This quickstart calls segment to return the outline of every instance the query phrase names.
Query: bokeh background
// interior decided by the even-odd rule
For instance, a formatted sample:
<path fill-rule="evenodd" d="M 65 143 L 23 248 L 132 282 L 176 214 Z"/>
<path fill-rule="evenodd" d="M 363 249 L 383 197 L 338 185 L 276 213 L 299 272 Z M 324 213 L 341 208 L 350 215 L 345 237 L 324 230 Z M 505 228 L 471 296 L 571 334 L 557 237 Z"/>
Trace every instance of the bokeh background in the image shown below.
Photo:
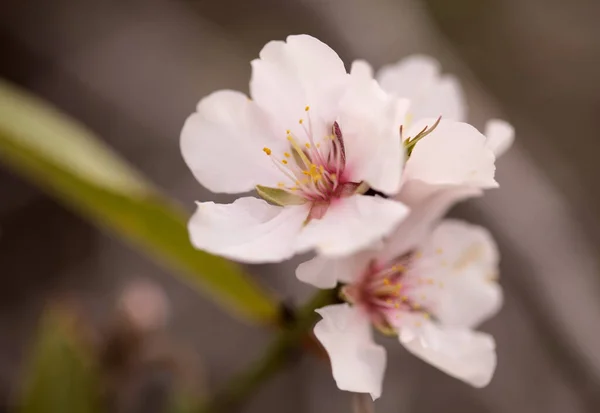
<path fill-rule="evenodd" d="M 507 294 L 502 313 L 482 327 L 496 336 L 499 358 L 497 374 L 489 387 L 479 391 L 452 379 L 406 353 L 392 340 L 385 340 L 390 358 L 382 399 L 375 404 L 378 412 L 419 413 L 440 412 L 487 413 L 594 413 L 600 411 L 600 178 L 600 25 L 600 3 L 594 0 L 237 0 L 4 0 L 0 8 L 0 75 L 45 98 L 84 123 L 165 191 L 192 210 L 194 199 L 228 199 L 208 193 L 192 178 L 179 153 L 179 133 L 184 120 L 202 96 L 222 87 L 247 91 L 251 61 L 267 41 L 306 32 L 330 44 L 348 64 L 355 58 L 365 58 L 377 68 L 413 53 L 431 54 L 441 61 L 445 72 L 456 73 L 466 89 L 470 122 L 481 128 L 488 117 L 504 117 L 516 126 L 517 142 L 497 164 L 501 188 L 455 209 L 453 214 L 490 227 L 502 249 L 501 282 Z M 43 304 L 51 295 L 68 294 L 80 300 L 92 323 L 106 324 L 125 285 L 139 277 L 153 282 L 163 290 L 171 305 L 166 335 L 182 343 L 199 362 L 195 368 L 205 390 L 217 387 L 259 355 L 273 334 L 235 320 L 137 251 L 99 231 L 0 165 L 0 402 L 6 407 L 22 375 L 24 358 Z M 243 412 L 350 412 L 350 396 L 337 390 L 325 362 L 307 356 L 261 388 Z M 295 262 L 249 268 L 255 278 L 289 302 L 301 302 L 313 292 L 293 277 Z M 158 404 L 130 403 L 127 412 L 159 412 Z M 131 398 L 148 399 L 155 391 L 130 385 Z"/>

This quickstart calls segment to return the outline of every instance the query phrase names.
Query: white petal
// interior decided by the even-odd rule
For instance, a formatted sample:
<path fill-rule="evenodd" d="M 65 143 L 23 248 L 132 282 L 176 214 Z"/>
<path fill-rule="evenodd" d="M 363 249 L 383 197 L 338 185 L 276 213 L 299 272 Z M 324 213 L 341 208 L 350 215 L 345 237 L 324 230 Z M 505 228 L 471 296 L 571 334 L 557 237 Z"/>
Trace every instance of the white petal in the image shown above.
<path fill-rule="evenodd" d="M 490 188 L 499 186 L 494 179 L 495 169 L 495 158 L 493 152 L 486 146 L 486 137 L 469 124 L 446 120 L 442 120 L 436 128 L 428 135 L 416 143 L 405 169 L 405 180 L 416 179 L 432 185 L 454 185 L 469 186 L 481 188 Z M 408 136 L 413 137 L 426 126 L 431 126 L 435 123 L 435 119 L 431 119 L 418 122 L 410 129 Z"/>
<path fill-rule="evenodd" d="M 400 188 L 402 170 L 404 162 L 404 149 L 399 140 L 399 128 L 405 117 L 409 101 L 394 98 L 383 91 L 374 79 L 368 75 L 367 70 L 361 62 L 355 63 L 351 76 L 350 86 L 340 101 L 338 121 L 343 137 L 346 154 L 346 173 L 354 182 L 367 181 L 373 189 L 389 194 L 396 194 Z"/>
<path fill-rule="evenodd" d="M 347 304 L 339 304 L 325 307 L 316 311 L 324 318 L 315 325 L 314 332 L 316 337 L 324 347 L 330 358 L 333 376 L 340 390 L 362 393 L 370 393 L 373 399 L 380 398 L 386 362 L 386 353 L 383 347 L 374 343 L 369 319 L 358 311 Z"/>
<path fill-rule="evenodd" d="M 366 61 L 361 59 L 353 61 L 350 72 L 352 76 L 358 76 L 364 79 L 368 80 L 373 79 L 373 69 L 371 65 Z"/>
<path fill-rule="evenodd" d="M 348 255 L 356 252 L 379 240 L 391 232 L 394 228 L 408 213 L 408 209 L 402 204 L 396 201 L 373 196 L 353 195 L 353 196 L 334 201 L 322 219 L 312 219 L 304 228 L 299 239 L 298 250 L 302 251 L 316 248 L 319 253 L 327 256 L 336 257 Z"/>
<path fill-rule="evenodd" d="M 401 328 L 399 336 L 400 342 L 413 354 L 448 374 L 477 387 L 487 386 L 491 380 L 496 366 L 495 342 L 490 335 L 465 329 L 442 328 L 429 321 L 424 321 L 420 327 L 408 326 Z"/>
<path fill-rule="evenodd" d="M 485 134 L 487 138 L 487 145 L 494 153 L 496 157 L 498 157 L 505 153 L 510 147 L 514 140 L 514 129 L 510 123 L 497 119 L 492 119 L 487 122 L 485 129 Z"/>
<path fill-rule="evenodd" d="M 337 54 L 327 45 L 308 35 L 288 36 L 286 42 L 278 41 L 269 42 L 260 52 L 260 58 L 252 61 L 252 76 L 250 84 L 251 95 L 256 102 L 260 106 L 272 116 L 276 133 L 286 138 L 285 130 L 290 130 L 300 139 L 306 135 L 300 123 L 299 119 L 306 116 L 305 107 L 310 106 L 311 125 L 315 139 L 320 139 L 331 133 L 331 128 L 335 120 L 337 104 L 346 84 L 348 77 L 343 63 Z"/>
<path fill-rule="evenodd" d="M 383 89 L 387 91 L 409 99 L 412 101 L 417 100 L 423 96 L 424 92 L 431 90 L 439 76 L 440 68 L 439 62 L 430 57 L 421 55 L 412 55 L 400 61 L 395 64 L 383 66 L 379 71 L 377 77 L 379 82 Z"/>
<path fill-rule="evenodd" d="M 432 229 L 453 205 L 468 198 L 480 196 L 482 192 L 479 188 L 445 185 L 427 185 L 421 181 L 411 180 L 404 185 L 400 193 L 395 199 L 410 207 L 410 213 L 386 240 L 384 248 L 380 254 L 383 263 L 403 255 L 422 243 L 430 234 Z"/>
<path fill-rule="evenodd" d="M 291 257 L 295 252 L 294 248 L 297 236 L 308 213 L 308 207 L 304 205 L 283 207 L 273 206 L 260 199 L 248 197 L 238 199 L 231 204 L 216 204 L 212 202 L 198 203 L 198 209 L 191 219 L 188 226 L 192 243 L 196 248 L 235 260 L 251 263 L 278 262 Z"/>
<path fill-rule="evenodd" d="M 497 282 L 499 255 L 497 247 L 488 231 L 481 227 L 454 220 L 444 220 L 434 231 L 422 250 L 423 254 L 422 261 L 427 267 L 427 274 L 436 280 L 436 285 L 423 285 L 421 293 L 427 295 L 427 299 L 435 303 L 431 309 L 432 312 L 441 323 L 452 326 L 473 327 L 497 313 L 502 303 L 502 291 Z M 444 283 L 441 289 L 438 283 Z"/>
<path fill-rule="evenodd" d="M 338 282 L 349 283 L 353 282 L 362 272 L 366 268 L 369 261 L 375 256 L 373 251 L 364 251 L 342 258 L 329 258 L 321 256 L 316 257 L 299 265 L 296 270 L 296 276 L 301 281 L 322 289 L 327 289 L 334 288 Z"/>
<path fill-rule="evenodd" d="M 417 55 L 408 57 L 393 65 L 384 66 L 377 75 L 381 85 L 386 91 L 411 100 L 411 105 L 408 116 L 414 121 L 431 117 L 436 118 L 441 116 L 445 119 L 461 121 L 465 119 L 466 106 L 462 89 L 457 79 L 452 76 L 440 76 L 440 65 L 435 59 L 425 56 Z"/>
<path fill-rule="evenodd" d="M 409 113 L 415 121 L 427 118 L 436 118 L 442 116 L 443 119 L 462 121 L 466 119 L 466 105 L 461 86 L 458 80 L 452 76 L 444 76 L 439 79 L 431 90 L 425 95 L 421 99 L 417 100 L 411 108 Z"/>
<path fill-rule="evenodd" d="M 281 143 L 274 141 L 264 115 L 261 110 L 242 93 L 226 90 L 222 90 L 211 94 L 200 101 L 196 112 L 187 119 L 182 130 L 180 144 L 183 157 L 198 181 L 205 187 L 214 192 L 236 193 L 251 190 L 258 184 L 270 186 L 276 185 L 282 174 L 277 169 L 262 150 L 266 146 L 276 150 Z"/>

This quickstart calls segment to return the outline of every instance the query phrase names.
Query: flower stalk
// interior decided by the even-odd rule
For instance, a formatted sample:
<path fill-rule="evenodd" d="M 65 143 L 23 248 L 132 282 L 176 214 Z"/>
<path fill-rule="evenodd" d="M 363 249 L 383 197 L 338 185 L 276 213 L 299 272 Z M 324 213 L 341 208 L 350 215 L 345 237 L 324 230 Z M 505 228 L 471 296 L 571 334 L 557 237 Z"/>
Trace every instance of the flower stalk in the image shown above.
<path fill-rule="evenodd" d="M 256 361 L 246 370 L 236 376 L 220 391 L 196 409 L 193 413 L 219 413 L 233 411 L 255 392 L 263 383 L 292 362 L 296 360 L 296 350 L 304 343 L 303 339 L 316 321 L 318 316 L 316 309 L 336 301 L 336 290 L 323 290 L 314 295 L 312 299 L 299 310 L 294 321 L 280 331 L 276 338 L 260 359 Z"/>

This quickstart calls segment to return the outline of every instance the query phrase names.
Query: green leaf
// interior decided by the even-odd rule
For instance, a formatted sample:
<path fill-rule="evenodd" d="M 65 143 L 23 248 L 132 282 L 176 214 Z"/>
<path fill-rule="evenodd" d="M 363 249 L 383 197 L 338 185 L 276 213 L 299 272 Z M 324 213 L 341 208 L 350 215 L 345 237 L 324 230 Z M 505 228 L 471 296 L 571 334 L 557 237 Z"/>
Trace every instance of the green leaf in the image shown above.
<path fill-rule="evenodd" d="M 48 312 L 43 318 L 39 334 L 26 375 L 26 384 L 19 403 L 19 413 L 40 413 L 49 412 L 72 413 L 101 413 L 98 371 L 91 353 L 79 335 L 74 321 L 67 312 L 54 310 Z"/>
<path fill-rule="evenodd" d="M 239 266 L 226 260 L 194 249 L 190 243 L 187 230 L 187 213 L 160 194 L 157 189 L 84 128 L 38 99 L 0 80 L 0 158 L 13 168 L 56 196 L 70 206 L 99 225 L 110 229 L 126 239 L 144 248 L 150 255 L 164 262 L 194 284 L 205 290 L 228 310 L 253 321 L 268 323 L 277 322 L 278 307 L 272 297 L 245 275 Z"/>
<path fill-rule="evenodd" d="M 272 204 L 280 206 L 293 205 L 301 205 L 307 202 L 303 197 L 290 193 L 284 189 L 268 187 L 259 185 L 256 185 L 256 189 L 259 196 L 268 202 Z"/>

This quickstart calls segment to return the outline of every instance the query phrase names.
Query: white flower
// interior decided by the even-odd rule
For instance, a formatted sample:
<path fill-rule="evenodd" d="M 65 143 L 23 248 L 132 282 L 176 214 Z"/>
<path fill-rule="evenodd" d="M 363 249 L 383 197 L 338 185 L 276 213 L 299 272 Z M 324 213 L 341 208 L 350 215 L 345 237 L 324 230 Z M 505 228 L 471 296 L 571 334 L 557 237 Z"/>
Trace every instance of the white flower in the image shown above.
<path fill-rule="evenodd" d="M 216 92 L 201 100 L 196 112 L 187 119 L 181 134 L 181 146 L 184 159 L 200 183 L 213 192 L 240 193 L 256 188 L 262 199 L 243 197 L 230 204 L 200 203 L 189 224 L 192 243 L 199 249 L 245 262 L 275 262 L 314 248 L 322 254 L 333 256 L 345 255 L 365 247 L 390 232 L 407 215 L 407 208 L 399 201 L 363 195 L 370 188 L 388 195 L 395 195 L 400 189 L 404 157 L 403 147 L 398 143 L 398 128 L 406 114 L 407 101 L 387 95 L 370 76 L 364 76 L 362 63 L 354 64 L 349 75 L 337 54 L 325 44 L 309 36 L 288 36 L 286 42 L 274 41 L 267 44 L 252 63 L 251 100 L 241 93 L 227 90 Z"/>
<path fill-rule="evenodd" d="M 444 119 L 462 122 L 466 120 L 467 107 L 461 85 L 457 78 L 449 74 L 441 75 L 441 68 L 439 62 L 432 57 L 420 55 L 414 55 L 405 58 L 396 63 L 382 67 L 377 74 L 377 79 L 383 89 L 396 96 L 410 100 L 410 107 L 405 120 L 405 125 L 425 119 L 442 117 Z M 514 139 L 514 131 L 508 123 L 497 119 L 491 119 L 486 123 L 485 134 L 488 139 L 488 146 L 498 157 L 509 148 Z"/>
<path fill-rule="evenodd" d="M 465 122 L 466 110 L 462 88 L 454 76 L 440 74 L 440 65 L 434 58 L 417 55 L 408 57 L 395 64 L 382 67 L 377 76 L 379 83 L 387 92 L 410 100 L 410 106 L 401 131 L 403 141 L 410 155 L 405 164 L 401 192 L 393 198 L 410 207 L 411 215 L 401 223 L 395 234 L 395 243 L 387 242 L 391 250 L 402 250 L 412 247 L 453 204 L 465 199 L 482 195 L 483 190 L 499 186 L 494 178 L 496 158 L 506 151 L 514 139 L 514 130 L 508 123 L 495 119 L 488 121 L 484 134 Z M 372 78 L 372 69 L 362 69 Z"/>
<path fill-rule="evenodd" d="M 341 259 L 318 257 L 299 266 L 296 273 L 299 279 L 321 288 L 331 288 L 339 282 L 343 283 L 342 295 L 347 303 L 332 305 L 317 310 L 322 317 L 313 332 L 329 354 L 334 378 L 340 389 L 354 392 L 369 393 L 374 399 L 380 397 L 386 361 L 385 349 L 373 341 L 371 325 L 386 333 L 397 334 L 399 342 L 410 352 L 447 373 L 477 387 L 486 386 L 490 381 L 496 366 L 495 344 L 492 337 L 484 333 L 473 331 L 474 327 L 497 312 L 502 303 L 502 292 L 496 281 L 499 257 L 496 246 L 486 230 L 459 221 L 445 220 L 411 251 L 397 250 L 394 255 L 387 249 L 366 251 Z"/>

